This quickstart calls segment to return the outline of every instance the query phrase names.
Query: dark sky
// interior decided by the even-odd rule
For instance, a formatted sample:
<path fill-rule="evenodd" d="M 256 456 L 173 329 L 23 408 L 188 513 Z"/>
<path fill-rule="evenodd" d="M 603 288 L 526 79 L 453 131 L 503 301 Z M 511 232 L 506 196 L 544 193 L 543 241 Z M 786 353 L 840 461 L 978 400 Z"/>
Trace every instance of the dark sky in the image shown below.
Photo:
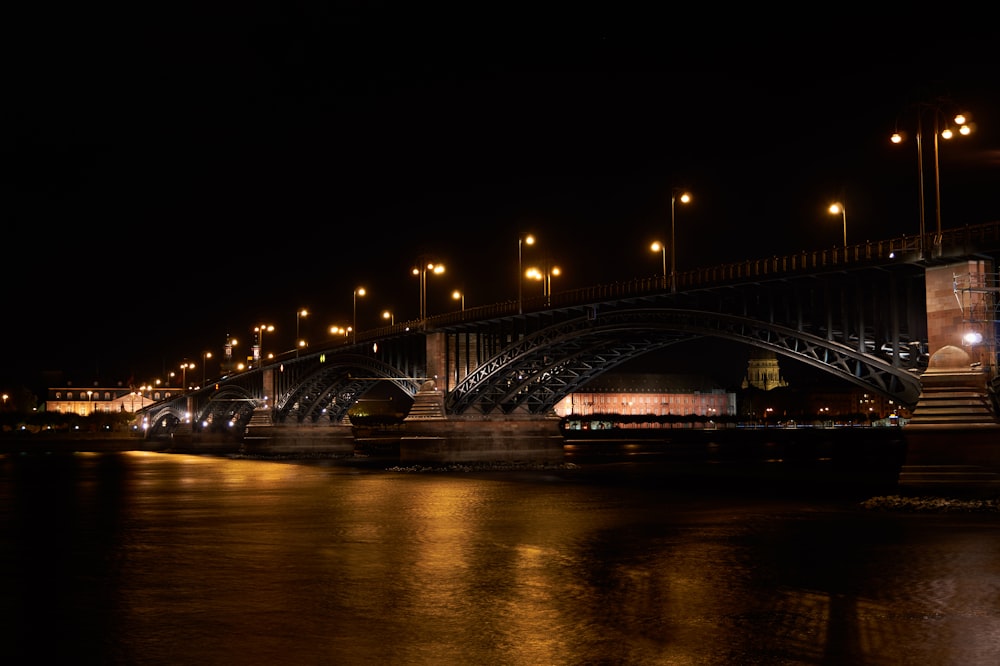
<path fill-rule="evenodd" d="M 524 254 L 524 266 L 548 260 L 563 268 L 554 290 L 656 275 L 662 264 L 648 244 L 669 234 L 671 187 L 689 187 L 696 200 L 676 211 L 678 270 L 842 244 L 842 222 L 825 211 L 831 200 L 846 201 L 848 243 L 917 232 L 917 159 L 914 144 L 894 148 L 886 139 L 894 128 L 915 129 L 914 103 L 948 95 L 978 122 L 974 136 L 942 147 L 940 161 L 944 227 L 993 221 L 1000 210 L 1000 101 L 993 44 L 974 39 L 904 38 L 886 43 L 873 16 L 866 36 L 800 22 L 798 33 L 766 16 L 676 16 L 674 22 L 596 5 L 590 10 L 486 9 L 430 12 L 392 9 L 387 3 L 259 3 L 252 8 L 132 10 L 127 15 L 83 6 L 55 16 L 24 8 L 11 20 L 5 156 L 10 164 L 3 182 L 5 307 L 0 386 L 45 387 L 51 370 L 77 385 L 149 380 L 209 350 L 218 355 L 227 333 L 247 341 L 255 323 L 274 323 L 274 345 L 292 348 L 297 308 L 311 309 L 300 332 L 315 339 L 333 323 L 350 323 L 355 286 L 369 290 L 358 306 L 359 328 L 374 326 L 382 309 L 392 309 L 397 322 L 418 316 L 419 284 L 409 270 L 423 255 L 446 263 L 446 275 L 427 278 L 430 315 L 455 307 L 447 295 L 464 289 L 468 307 L 516 298 L 517 234 L 532 231 L 540 242 Z"/>

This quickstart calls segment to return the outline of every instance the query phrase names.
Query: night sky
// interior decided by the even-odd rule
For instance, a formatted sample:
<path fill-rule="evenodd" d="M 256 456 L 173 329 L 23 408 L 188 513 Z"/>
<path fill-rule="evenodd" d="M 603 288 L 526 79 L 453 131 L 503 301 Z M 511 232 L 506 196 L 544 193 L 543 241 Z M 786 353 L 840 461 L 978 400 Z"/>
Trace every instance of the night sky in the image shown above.
<path fill-rule="evenodd" d="M 727 29 L 707 21 L 668 26 L 654 15 L 523 11 L 398 12 L 385 3 L 260 4 L 162 15 L 147 7 L 130 16 L 82 6 L 55 17 L 27 8 L 14 15 L 7 100 L 3 285 L 5 295 L 0 386 L 42 390 L 56 380 L 80 385 L 146 382 L 210 350 L 218 356 L 228 333 L 248 344 L 255 323 L 274 323 L 274 346 L 292 348 L 298 308 L 314 313 L 300 322 L 303 337 L 322 338 L 330 324 L 350 324 L 355 286 L 369 292 L 358 304 L 359 329 L 375 326 L 386 308 L 401 322 L 418 315 L 419 283 L 409 270 L 423 256 L 446 263 L 446 275 L 427 277 L 429 314 L 453 310 L 452 289 L 464 290 L 468 307 L 516 298 L 517 234 L 532 231 L 540 242 L 524 252 L 524 266 L 549 261 L 563 268 L 554 291 L 655 275 L 663 269 L 648 243 L 669 237 L 671 188 L 690 188 L 695 201 L 676 210 L 678 270 L 841 245 L 842 221 L 825 210 L 834 199 L 846 202 L 848 243 L 918 232 L 917 148 L 888 143 L 893 128 L 916 130 L 915 103 L 947 95 L 978 124 L 974 136 L 941 146 L 942 226 L 993 222 L 1000 213 L 1000 96 L 993 45 L 970 37 L 874 41 L 876 24 L 864 35 L 805 26 L 798 39 L 761 16 L 758 28 L 731 17 Z"/>

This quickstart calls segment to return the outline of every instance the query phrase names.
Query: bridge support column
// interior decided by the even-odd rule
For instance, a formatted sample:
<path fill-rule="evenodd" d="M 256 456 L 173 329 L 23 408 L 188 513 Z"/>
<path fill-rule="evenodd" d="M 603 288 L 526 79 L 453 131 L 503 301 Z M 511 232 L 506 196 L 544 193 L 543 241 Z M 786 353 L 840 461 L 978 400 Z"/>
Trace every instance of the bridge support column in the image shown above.
<path fill-rule="evenodd" d="M 403 431 L 400 441 L 400 461 L 406 463 L 430 464 L 441 463 L 526 462 L 561 463 L 564 455 L 563 442 L 556 418 L 519 415 L 509 415 L 460 417 L 445 414 L 444 392 L 438 389 L 435 380 L 426 380 L 416 394 L 410 411 L 403 423 Z"/>
<path fill-rule="evenodd" d="M 432 332 L 426 334 L 426 378 L 440 385 L 445 377 L 447 355 L 446 334 L 442 332 Z"/>
<path fill-rule="evenodd" d="M 967 262 L 926 269 L 926 299 L 929 349 L 932 353 L 926 370 L 921 376 L 921 392 L 911 420 L 903 429 L 908 452 L 899 477 L 901 489 L 1000 494 L 1000 425 L 988 387 L 994 354 L 995 341 L 992 334 L 983 346 L 970 351 L 961 346 L 967 316 L 956 288 L 955 276 L 981 273 L 992 269 L 987 262 Z"/>

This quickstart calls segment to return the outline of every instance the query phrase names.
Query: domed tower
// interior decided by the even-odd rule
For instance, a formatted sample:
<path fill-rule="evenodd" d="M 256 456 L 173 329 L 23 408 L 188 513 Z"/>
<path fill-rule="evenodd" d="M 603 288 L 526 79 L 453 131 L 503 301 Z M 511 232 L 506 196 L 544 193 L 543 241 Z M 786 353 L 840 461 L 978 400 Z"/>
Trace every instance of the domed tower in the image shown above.
<path fill-rule="evenodd" d="M 777 356 L 774 352 L 765 350 L 755 350 L 751 354 L 748 364 L 747 374 L 742 383 L 742 390 L 751 387 L 767 391 L 772 389 L 786 387 L 787 383 L 781 376 Z"/>

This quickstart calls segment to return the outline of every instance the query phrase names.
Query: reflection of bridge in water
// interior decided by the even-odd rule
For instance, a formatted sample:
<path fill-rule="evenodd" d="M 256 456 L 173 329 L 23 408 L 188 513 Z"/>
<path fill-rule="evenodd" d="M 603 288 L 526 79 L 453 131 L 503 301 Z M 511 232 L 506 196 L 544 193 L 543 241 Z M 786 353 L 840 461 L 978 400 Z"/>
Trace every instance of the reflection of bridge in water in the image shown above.
<path fill-rule="evenodd" d="M 145 408 L 150 435 L 235 429 L 240 432 L 253 423 L 318 427 L 343 424 L 349 408 L 381 382 L 391 382 L 403 396 L 416 399 L 407 420 L 483 421 L 545 418 L 557 402 L 595 377 L 641 355 L 703 337 L 720 338 L 771 351 L 809 365 L 911 408 L 918 404 L 929 356 L 944 346 L 961 346 L 964 329 L 974 327 L 982 341 L 965 349 L 984 387 L 996 376 L 995 329 L 997 302 L 995 256 L 1000 250 L 1000 223 L 944 231 L 941 237 L 911 237 L 725 265 L 678 273 L 675 293 L 662 277 L 589 287 L 524 301 L 521 315 L 516 301 L 501 303 L 360 332 L 355 343 L 336 342 L 307 353 L 288 353 L 259 367 L 215 380 L 206 386 Z M 433 391 L 417 396 L 427 380 L 433 380 Z"/>

